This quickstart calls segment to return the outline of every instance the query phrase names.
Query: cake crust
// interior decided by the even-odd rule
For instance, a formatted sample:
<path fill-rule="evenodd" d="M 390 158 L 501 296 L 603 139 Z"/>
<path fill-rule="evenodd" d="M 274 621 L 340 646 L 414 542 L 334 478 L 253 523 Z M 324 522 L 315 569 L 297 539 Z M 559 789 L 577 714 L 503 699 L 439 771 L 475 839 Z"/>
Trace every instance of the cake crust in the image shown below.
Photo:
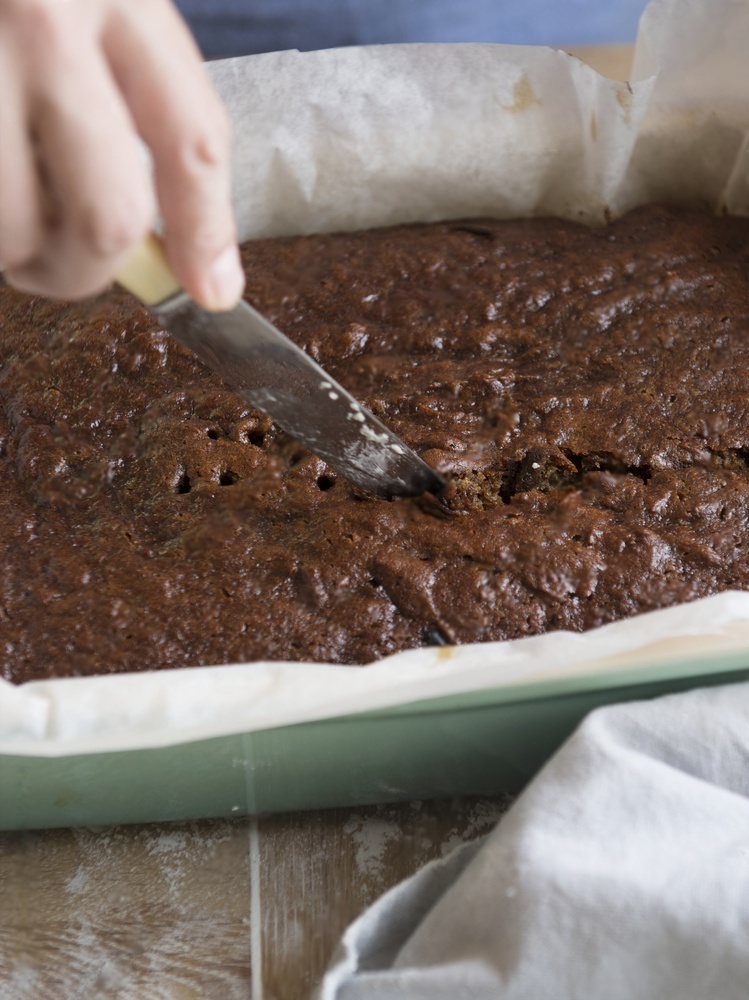
<path fill-rule="evenodd" d="M 556 629 L 583 630 L 634 614 L 749 584 L 749 221 L 649 205 L 600 230 L 553 219 L 502 221 L 483 219 L 247 243 L 243 249 L 250 300 L 451 482 L 447 499 L 381 501 L 356 490 L 248 405 L 164 332 L 147 312 L 118 290 L 86 306 L 52 303 L 0 287 L 0 670 L 9 681 L 271 659 L 363 663 L 403 649 L 433 644 L 509 639 Z"/>

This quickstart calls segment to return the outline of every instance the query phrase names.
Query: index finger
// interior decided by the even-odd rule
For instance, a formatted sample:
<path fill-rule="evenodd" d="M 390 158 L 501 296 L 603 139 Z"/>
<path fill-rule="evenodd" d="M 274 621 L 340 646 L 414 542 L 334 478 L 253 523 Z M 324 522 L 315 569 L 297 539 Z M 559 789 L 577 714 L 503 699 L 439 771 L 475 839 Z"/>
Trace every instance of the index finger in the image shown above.
<path fill-rule="evenodd" d="M 173 6 L 164 0 L 150 0 L 147 5 L 129 2 L 117 9 L 106 27 L 103 40 L 110 64 L 139 131 L 150 148 L 154 158 L 156 191 L 164 218 L 167 257 L 178 280 L 186 291 L 208 309 L 227 309 L 238 301 L 245 283 L 239 257 L 231 202 L 230 167 L 230 128 L 226 111 L 208 78 L 194 42 Z"/>

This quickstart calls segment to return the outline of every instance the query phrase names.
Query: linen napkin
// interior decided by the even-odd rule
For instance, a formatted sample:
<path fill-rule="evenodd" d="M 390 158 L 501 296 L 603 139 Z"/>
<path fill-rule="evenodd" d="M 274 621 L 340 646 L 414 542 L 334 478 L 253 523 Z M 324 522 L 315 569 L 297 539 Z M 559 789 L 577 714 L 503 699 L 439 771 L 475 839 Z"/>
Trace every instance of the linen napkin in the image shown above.
<path fill-rule="evenodd" d="M 529 786 L 489 836 L 431 864 L 381 898 L 348 929 L 320 990 L 320 1000 L 428 1000 L 495 997 L 504 1000 L 670 1000 L 746 1000 L 749 995 L 749 684 L 738 684 L 603 708 L 592 713 Z"/>

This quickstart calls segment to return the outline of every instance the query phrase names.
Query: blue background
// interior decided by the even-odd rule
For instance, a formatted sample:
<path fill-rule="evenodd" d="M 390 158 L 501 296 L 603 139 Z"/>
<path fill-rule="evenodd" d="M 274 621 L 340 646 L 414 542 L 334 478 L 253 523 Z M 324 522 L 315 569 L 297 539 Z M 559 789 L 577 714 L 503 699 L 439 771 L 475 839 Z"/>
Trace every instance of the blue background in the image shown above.
<path fill-rule="evenodd" d="M 393 42 L 495 42 L 565 46 L 633 41 L 646 0 L 178 0 L 178 5 L 188 21 L 206 58 L 294 48 L 307 49 Z"/>

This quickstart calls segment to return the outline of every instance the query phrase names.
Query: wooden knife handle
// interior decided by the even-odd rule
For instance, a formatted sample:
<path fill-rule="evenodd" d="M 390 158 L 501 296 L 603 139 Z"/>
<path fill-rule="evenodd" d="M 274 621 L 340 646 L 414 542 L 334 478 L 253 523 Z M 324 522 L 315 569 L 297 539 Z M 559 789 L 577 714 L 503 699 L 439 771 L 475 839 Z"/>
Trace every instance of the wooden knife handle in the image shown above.
<path fill-rule="evenodd" d="M 180 291 L 180 286 L 167 263 L 162 240 L 154 233 L 150 233 L 134 251 L 117 273 L 116 280 L 147 306 L 155 306 L 165 301 Z"/>

